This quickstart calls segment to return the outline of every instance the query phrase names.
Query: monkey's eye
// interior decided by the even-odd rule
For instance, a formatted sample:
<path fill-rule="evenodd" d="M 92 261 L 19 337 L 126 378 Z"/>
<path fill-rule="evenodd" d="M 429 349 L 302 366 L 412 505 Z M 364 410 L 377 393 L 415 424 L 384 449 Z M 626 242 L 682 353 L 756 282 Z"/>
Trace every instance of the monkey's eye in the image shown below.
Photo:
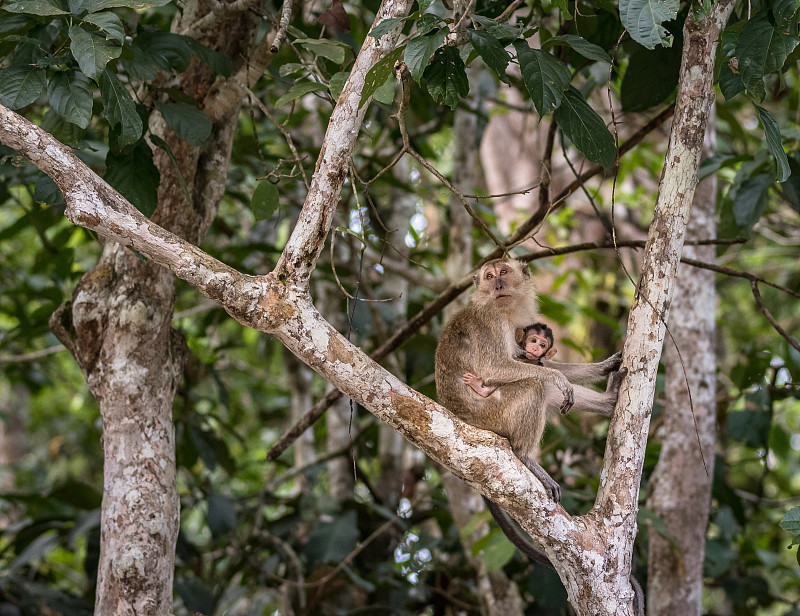
<path fill-rule="evenodd" d="M 507 270 L 506 269 L 502 269 L 500 272 L 501 275 L 507 274 Z"/>
<path fill-rule="evenodd" d="M 487 279 L 493 278 L 495 276 L 491 273 L 487 273 L 486 276 Z"/>

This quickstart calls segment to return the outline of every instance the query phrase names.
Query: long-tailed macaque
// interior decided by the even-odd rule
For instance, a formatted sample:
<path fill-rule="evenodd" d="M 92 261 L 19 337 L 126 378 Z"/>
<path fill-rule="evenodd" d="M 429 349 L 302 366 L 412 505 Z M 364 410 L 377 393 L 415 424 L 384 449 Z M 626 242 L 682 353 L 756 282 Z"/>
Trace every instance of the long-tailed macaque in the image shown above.
<path fill-rule="evenodd" d="M 527 265 L 513 259 L 497 259 L 486 263 L 473 278 L 476 287 L 470 304 L 452 317 L 442 331 L 435 354 L 435 376 L 438 401 L 465 421 L 477 427 L 490 430 L 508 439 L 513 451 L 541 482 L 552 499 L 560 501 L 560 487 L 538 463 L 538 449 L 543 434 L 547 412 L 555 410 L 565 413 L 572 409 L 610 416 L 613 412 L 622 380 L 628 369 L 620 369 L 621 357 L 618 353 L 601 362 L 584 364 L 544 362 L 540 365 L 519 360 L 519 348 L 515 339 L 516 331 L 535 320 L 538 313 L 537 293 Z M 531 559 L 552 568 L 552 564 L 515 526 L 506 512 L 489 500 L 485 499 L 493 516 L 512 543 Z M 634 607 L 638 616 L 644 615 L 642 588 L 632 575 L 630 579 L 635 593 Z M 463 376 L 468 374 L 480 376 L 482 387 L 497 389 L 484 396 L 476 392 Z M 609 375 L 606 392 L 598 392 L 573 383 L 598 381 Z"/>
<path fill-rule="evenodd" d="M 471 425 L 490 430 L 508 439 L 513 451 L 541 482 L 552 499 L 560 501 L 560 487 L 538 463 L 538 449 L 544 431 L 547 410 L 557 410 L 564 414 L 571 409 L 611 416 L 625 371 L 617 371 L 621 362 L 619 353 L 599 363 L 557 363 L 546 361 L 543 366 L 517 361 L 516 331 L 535 320 L 537 313 L 537 294 L 527 266 L 514 259 L 498 259 L 486 263 L 474 278 L 476 287 L 470 304 L 452 317 L 440 336 L 435 359 L 435 375 L 439 402 Z M 461 378 L 468 373 L 480 376 L 485 387 L 497 387 L 497 392 L 485 398 L 474 392 Z M 574 383 L 599 381 L 611 374 L 606 392 L 598 392 Z"/>

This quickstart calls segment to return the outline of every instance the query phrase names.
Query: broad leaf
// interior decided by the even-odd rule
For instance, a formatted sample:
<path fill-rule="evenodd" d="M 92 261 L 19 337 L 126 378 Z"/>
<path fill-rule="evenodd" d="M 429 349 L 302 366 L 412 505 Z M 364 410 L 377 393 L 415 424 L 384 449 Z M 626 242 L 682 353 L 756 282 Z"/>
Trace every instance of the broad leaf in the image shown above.
<path fill-rule="evenodd" d="M 109 61 L 120 56 L 122 50 L 120 46 L 110 44 L 107 40 L 94 35 L 79 26 L 69 27 L 70 51 L 77 61 L 81 69 L 89 78 L 96 79 L 103 72 Z"/>
<path fill-rule="evenodd" d="M 797 15 L 800 10 L 800 0 L 775 0 L 772 4 L 771 11 L 775 18 L 776 26 L 787 31 L 794 26 L 796 28 Z"/>
<path fill-rule="evenodd" d="M 385 83 L 390 74 L 394 74 L 394 65 L 403 53 L 405 46 L 400 46 L 393 50 L 380 60 L 367 72 L 359 104 L 359 110 L 376 91 L 380 87 Z"/>
<path fill-rule="evenodd" d="M 140 32 L 134 40 L 138 47 L 146 52 L 149 58 L 160 68 L 167 71 L 175 70 L 179 72 L 185 71 L 189 65 L 193 51 L 193 39 L 169 32 L 153 30 Z"/>
<path fill-rule="evenodd" d="M 103 176 L 106 182 L 114 188 L 121 194 L 143 214 L 148 217 L 152 216 L 157 206 L 157 192 L 160 179 L 160 174 L 153 161 L 153 154 L 146 142 L 142 140 L 134 146 L 117 153 L 110 151 L 106 158 L 106 170 Z"/>
<path fill-rule="evenodd" d="M 276 185 L 267 180 L 262 180 L 256 187 L 251 198 L 250 206 L 256 220 L 265 220 L 271 218 L 277 210 L 279 206 L 279 191 Z"/>
<path fill-rule="evenodd" d="M 516 27 L 505 24 L 500 24 L 493 19 L 478 15 L 471 15 L 471 19 L 499 41 L 504 47 L 520 36 L 522 29 L 521 27 Z"/>
<path fill-rule="evenodd" d="M 181 138 L 196 146 L 200 146 L 210 135 L 212 128 L 211 119 L 203 111 L 192 105 L 185 103 L 156 103 L 156 107 L 172 130 Z"/>
<path fill-rule="evenodd" d="M 46 84 L 46 70 L 28 65 L 13 65 L 0 71 L 0 103 L 12 110 L 20 109 L 34 102 L 40 95 Z"/>
<path fill-rule="evenodd" d="M 212 491 L 208 500 L 208 524 L 213 538 L 218 538 L 228 534 L 232 530 L 237 526 L 237 515 L 234 501 L 229 497 L 217 493 Z"/>
<path fill-rule="evenodd" d="M 509 83 L 508 78 L 505 73 L 510 57 L 499 40 L 487 32 L 470 29 L 466 30 L 471 43 L 486 64 L 495 74 L 499 79 L 505 83 Z"/>
<path fill-rule="evenodd" d="M 780 523 L 780 527 L 795 536 L 800 535 L 800 507 L 792 507 L 784 516 Z"/>
<path fill-rule="evenodd" d="M 443 43 L 449 31 L 448 27 L 444 27 L 431 34 L 420 36 L 413 38 L 408 42 L 404 56 L 404 60 L 408 68 L 413 79 L 419 83 L 422 76 L 431 58 L 436 51 Z"/>
<path fill-rule="evenodd" d="M 648 49 L 653 49 L 658 45 L 670 47 L 672 43 L 673 37 L 662 24 L 676 18 L 679 5 L 678 0 L 620 0 L 619 7 L 621 22 L 633 39 Z"/>
<path fill-rule="evenodd" d="M 225 77 L 229 77 L 232 72 L 232 62 L 230 58 L 203 45 L 190 37 L 183 37 L 193 53 L 201 60 L 208 65 L 219 75 Z"/>
<path fill-rule="evenodd" d="M 791 174 L 787 180 L 781 184 L 784 194 L 789 202 L 790 206 L 800 214 L 800 151 L 794 153 L 794 156 L 789 159 L 789 165 L 791 170 Z"/>
<path fill-rule="evenodd" d="M 588 59 L 610 64 L 612 63 L 612 59 L 605 50 L 601 47 L 588 41 L 580 36 L 569 34 L 549 38 L 541 47 L 547 48 L 553 45 L 569 45 L 574 51 Z"/>
<path fill-rule="evenodd" d="M 368 35 L 378 40 L 393 29 L 405 19 L 403 18 L 396 17 L 394 18 L 389 18 L 384 20 L 370 31 Z"/>
<path fill-rule="evenodd" d="M 373 96 L 375 100 L 381 103 L 389 105 L 393 103 L 395 95 L 396 80 L 393 75 L 390 75 L 384 83 L 384 84 L 378 87 Z"/>
<path fill-rule="evenodd" d="M 776 159 L 776 181 L 783 182 L 787 180 L 791 173 L 788 160 L 782 144 L 782 140 L 779 127 L 777 123 L 769 112 L 761 107 L 754 104 L 765 132 L 765 138 L 767 146 L 770 151 Z"/>
<path fill-rule="evenodd" d="M 346 52 L 350 50 L 348 46 L 340 42 L 323 39 L 299 39 L 294 42 L 306 48 L 315 55 L 326 58 L 340 65 L 345 61 L 346 56 Z"/>
<path fill-rule="evenodd" d="M 102 102 L 104 107 L 104 113 L 107 120 L 112 126 L 121 125 L 121 135 L 119 141 L 121 146 L 129 145 L 138 140 L 142 133 L 143 126 L 142 121 L 136 110 L 135 104 L 130 94 L 114 73 L 106 69 L 101 75 L 99 82 Z"/>
<path fill-rule="evenodd" d="M 746 22 L 740 34 L 736 47 L 736 56 L 738 60 L 738 70 L 744 84 L 748 91 L 759 100 L 763 99 L 765 95 L 763 77 L 767 74 L 779 71 L 782 67 L 788 55 L 797 46 L 797 40 L 772 25 L 764 12 Z"/>
<path fill-rule="evenodd" d="M 96 26 L 102 29 L 110 39 L 115 40 L 122 44 L 124 43 L 125 37 L 124 27 L 120 18 L 114 12 L 99 12 L 86 15 L 83 20 Z"/>
<path fill-rule="evenodd" d="M 604 167 L 610 167 L 614 163 L 616 156 L 615 141 L 602 118 L 592 109 L 577 89 L 570 87 L 564 94 L 561 106 L 555 111 L 555 119 L 558 123 L 559 127 L 568 138 L 590 161 L 600 164 Z"/>
<path fill-rule="evenodd" d="M 729 63 L 725 63 L 720 69 L 719 78 L 719 85 L 722 93 L 726 100 L 729 100 L 741 92 L 745 90 L 745 86 L 743 82 L 740 74 L 736 73 L 730 68 Z"/>
<path fill-rule="evenodd" d="M 92 117 L 93 101 L 93 87 L 91 81 L 82 73 L 77 71 L 57 72 L 48 85 L 48 96 L 52 109 L 66 120 L 82 128 L 86 129 Z"/>
<path fill-rule="evenodd" d="M 516 40 L 514 44 L 521 69 L 524 84 L 540 116 L 559 107 L 564 93 L 569 86 L 571 79 L 570 71 L 562 62 L 549 53 L 531 48 L 525 40 Z"/>
<path fill-rule="evenodd" d="M 768 201 L 768 191 L 773 181 L 768 174 L 759 174 L 744 181 L 737 189 L 733 204 L 733 212 L 736 224 L 743 230 L 749 230 L 761 217 Z"/>
<path fill-rule="evenodd" d="M 310 93 L 326 90 L 327 88 L 325 84 L 309 81 L 303 81 L 292 86 L 287 93 L 282 96 L 275 102 L 275 106 L 278 107 L 283 106 Z"/>
<path fill-rule="evenodd" d="M 84 12 L 89 13 L 95 13 L 110 8 L 124 7 L 139 10 L 154 7 L 159 7 L 167 4 L 173 0 L 69 0 L 70 7 L 71 11 L 74 15 L 78 15 Z"/>
<path fill-rule="evenodd" d="M 55 15 L 68 14 L 69 11 L 64 0 L 16 0 L 3 5 L 1 9 L 14 13 L 25 13 L 40 16 L 51 16 Z"/>
<path fill-rule="evenodd" d="M 329 80 L 328 87 L 331 97 L 335 101 L 337 101 L 341 93 L 349 75 L 349 71 L 340 71 L 331 76 Z"/>
<path fill-rule="evenodd" d="M 445 104 L 454 109 L 460 100 L 469 93 L 469 85 L 464 64 L 456 48 L 448 45 L 437 50 L 430 64 L 425 70 L 423 75 L 426 80 L 428 92 L 437 103 Z"/>
<path fill-rule="evenodd" d="M 682 51 L 680 44 L 669 48 L 660 47 L 650 50 L 638 46 L 632 51 L 629 63 L 622 80 L 620 88 L 621 101 L 624 111 L 643 111 L 665 102 L 675 90 L 678 82 Z"/>

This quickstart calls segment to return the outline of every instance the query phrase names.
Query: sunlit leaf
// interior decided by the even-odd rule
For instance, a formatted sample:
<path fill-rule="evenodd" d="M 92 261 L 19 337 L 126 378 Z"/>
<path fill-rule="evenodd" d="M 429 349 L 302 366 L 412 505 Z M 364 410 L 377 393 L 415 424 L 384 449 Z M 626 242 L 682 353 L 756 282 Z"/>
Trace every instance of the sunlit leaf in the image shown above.
<path fill-rule="evenodd" d="M 668 47 L 672 45 L 673 37 L 662 24 L 676 18 L 679 5 L 678 0 L 620 0 L 619 7 L 621 22 L 633 39 L 648 49 L 654 49 L 658 44 Z"/>
<path fill-rule="evenodd" d="M 408 42 L 404 56 L 404 60 L 409 69 L 411 75 L 414 80 L 419 82 L 431 58 L 438 48 L 441 46 L 449 32 L 448 28 L 444 27 L 431 34 L 420 36 L 413 38 Z"/>
<path fill-rule="evenodd" d="M 385 83 L 390 74 L 394 74 L 394 65 L 403 53 L 405 46 L 400 46 L 390 52 L 373 66 L 366 74 L 359 105 L 359 109 L 363 106 L 370 97 L 374 94 L 377 89 Z"/>

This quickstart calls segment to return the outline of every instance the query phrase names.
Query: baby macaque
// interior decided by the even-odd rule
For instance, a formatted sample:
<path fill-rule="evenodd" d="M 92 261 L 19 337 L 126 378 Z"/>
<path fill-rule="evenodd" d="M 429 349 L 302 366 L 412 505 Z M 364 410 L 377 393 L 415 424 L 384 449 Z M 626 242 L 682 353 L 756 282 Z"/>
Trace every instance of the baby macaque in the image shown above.
<path fill-rule="evenodd" d="M 521 352 L 517 359 L 536 365 L 542 366 L 542 359 L 550 359 L 556 354 L 557 350 L 553 348 L 554 342 L 554 336 L 551 328 L 541 322 L 537 322 L 526 327 L 520 331 L 519 342 Z M 484 385 L 482 378 L 471 373 L 465 373 L 461 379 L 476 393 L 485 398 L 497 390 L 498 386 L 491 387 Z"/>

